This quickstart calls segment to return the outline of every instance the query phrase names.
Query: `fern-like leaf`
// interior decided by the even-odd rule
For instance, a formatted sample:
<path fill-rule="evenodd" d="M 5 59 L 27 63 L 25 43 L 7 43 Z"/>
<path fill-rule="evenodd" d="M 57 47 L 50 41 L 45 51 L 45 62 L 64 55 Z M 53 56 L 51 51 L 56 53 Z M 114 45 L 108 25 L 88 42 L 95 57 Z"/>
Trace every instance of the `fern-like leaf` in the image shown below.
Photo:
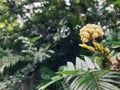
<path fill-rule="evenodd" d="M 16 55 L 10 54 L 6 56 L 5 56 L 0 59 L 0 73 L 2 73 L 3 72 L 5 67 L 9 67 L 10 65 L 14 65 L 16 63 L 21 60 L 23 60 L 23 57 L 19 55 Z"/>

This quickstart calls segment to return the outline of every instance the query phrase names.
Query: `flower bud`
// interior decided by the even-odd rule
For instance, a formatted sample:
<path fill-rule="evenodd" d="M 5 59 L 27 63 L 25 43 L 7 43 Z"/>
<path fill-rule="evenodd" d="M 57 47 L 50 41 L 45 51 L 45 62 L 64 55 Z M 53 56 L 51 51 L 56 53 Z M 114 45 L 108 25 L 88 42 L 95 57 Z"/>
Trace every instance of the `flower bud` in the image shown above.
<path fill-rule="evenodd" d="M 80 30 L 80 34 L 79 34 L 82 39 L 81 40 L 85 40 L 81 42 L 84 42 L 89 41 L 87 42 L 92 41 L 94 41 L 96 38 L 103 37 L 104 34 L 103 31 L 100 26 L 93 24 L 88 24 L 81 29 Z M 86 39 L 84 39 L 84 38 L 85 38 Z"/>
<path fill-rule="evenodd" d="M 90 37 L 89 33 L 87 32 L 85 32 L 84 35 L 85 38 L 89 39 Z"/>
<path fill-rule="evenodd" d="M 81 39 L 83 43 L 87 43 L 89 40 L 86 38 L 82 38 L 84 39 Z"/>
<path fill-rule="evenodd" d="M 98 33 L 94 32 L 96 33 L 93 33 L 92 38 L 93 40 L 98 37 L 99 37 Z"/>
<path fill-rule="evenodd" d="M 104 48 L 104 50 L 108 55 L 110 53 L 110 49 L 108 48 Z"/>

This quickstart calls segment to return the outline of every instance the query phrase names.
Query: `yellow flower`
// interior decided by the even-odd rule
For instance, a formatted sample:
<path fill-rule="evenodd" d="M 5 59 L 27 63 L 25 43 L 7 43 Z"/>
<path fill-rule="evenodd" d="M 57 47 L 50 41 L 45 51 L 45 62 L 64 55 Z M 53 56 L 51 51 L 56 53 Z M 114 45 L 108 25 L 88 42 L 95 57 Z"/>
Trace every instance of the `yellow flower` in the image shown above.
<path fill-rule="evenodd" d="M 103 49 L 104 51 L 104 49 L 103 45 L 96 42 L 93 42 L 94 46 L 96 49 L 98 51 L 102 53 L 104 53 Z"/>
<path fill-rule="evenodd" d="M 80 44 L 78 45 L 89 50 L 93 52 L 96 52 L 94 48 L 91 46 L 86 45 L 88 44 Z"/>
<path fill-rule="evenodd" d="M 86 42 L 90 41 L 86 38 L 83 38 L 81 39 L 85 42 Z"/>
<path fill-rule="evenodd" d="M 105 53 L 109 54 L 110 53 L 110 49 L 108 48 L 104 48 Z"/>
<path fill-rule="evenodd" d="M 88 41 L 93 41 L 97 38 L 99 37 L 103 37 L 104 34 L 103 31 L 100 26 L 93 24 L 87 24 L 87 25 L 80 29 L 80 34 L 79 34 L 83 43 L 90 42 Z"/>
<path fill-rule="evenodd" d="M 92 39 L 94 39 L 100 36 L 99 35 L 96 31 L 95 33 L 92 34 Z"/>

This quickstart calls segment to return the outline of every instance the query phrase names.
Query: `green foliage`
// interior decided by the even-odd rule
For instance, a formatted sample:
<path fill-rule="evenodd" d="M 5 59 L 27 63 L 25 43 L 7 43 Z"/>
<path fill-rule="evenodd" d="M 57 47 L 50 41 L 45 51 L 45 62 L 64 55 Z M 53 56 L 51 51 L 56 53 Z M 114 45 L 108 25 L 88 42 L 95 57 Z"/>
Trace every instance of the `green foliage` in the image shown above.
<path fill-rule="evenodd" d="M 64 78 L 58 75 L 57 76 L 50 78 L 53 80 L 49 82 L 48 83 L 41 87 L 42 86 L 39 87 L 38 85 L 38 90 L 44 90 L 50 85 L 56 82 L 57 81 L 62 80 L 60 79 Z"/>
<path fill-rule="evenodd" d="M 57 78 L 50 80 L 52 81 L 44 85 L 40 88 L 38 89 L 40 90 L 44 90 L 50 85 L 64 78 L 66 83 L 68 83 L 65 85 L 68 85 L 69 90 L 97 90 L 95 89 L 100 90 L 102 89 L 103 90 L 111 89 L 110 90 L 116 89 L 114 90 L 119 90 L 119 87 L 116 87 L 120 85 L 119 80 L 118 80 L 120 77 L 119 78 L 120 73 L 118 72 L 107 70 L 99 70 L 95 68 L 92 67 L 95 67 L 93 63 L 92 65 L 85 62 L 81 59 L 80 60 L 77 56 L 76 60 L 76 64 L 74 65 L 71 61 L 71 64 L 66 64 L 68 65 L 62 69 L 64 70 L 60 72 L 56 72 L 56 74 L 62 74 L 62 76 L 58 75 L 54 77 L 58 77 Z M 73 66 L 78 68 L 71 69 L 71 65 L 72 63 L 72 67 Z M 84 66 L 80 67 L 81 63 L 81 61 L 83 66 L 83 64 L 87 66 Z M 85 61 L 87 59 L 89 59 L 85 57 Z M 68 69 L 66 70 L 63 69 Z M 89 67 L 89 71 L 88 69 Z M 65 88 L 63 89 L 65 90 Z M 78 65 L 80 66 L 77 66 Z"/>
<path fill-rule="evenodd" d="M 66 80 L 68 84 L 69 82 L 70 88 L 69 90 L 82 90 L 80 89 L 85 90 L 97 90 L 95 89 L 100 90 L 102 89 L 103 90 L 111 89 L 112 90 L 114 89 L 119 90 L 118 86 L 117 88 L 115 84 L 119 84 L 119 81 L 114 79 L 110 79 L 113 77 L 116 77 L 116 79 L 120 77 L 118 77 L 119 75 L 119 73 L 117 72 L 112 72 L 103 70 L 101 71 L 97 70 L 99 71 L 90 71 L 74 76 L 69 76 Z"/>
<path fill-rule="evenodd" d="M 62 75 L 57 75 L 58 78 L 51 79 L 54 76 L 56 76 L 55 72 L 62 74 L 69 75 L 80 74 L 84 71 L 86 71 L 90 68 L 94 68 L 96 67 L 93 62 L 89 58 L 85 57 L 87 59 L 83 60 L 76 58 L 76 65 L 72 64 L 75 60 L 76 56 L 83 55 L 81 54 L 89 55 L 93 55 L 91 53 L 80 48 L 78 45 L 80 42 L 79 33 L 79 29 L 83 26 L 88 23 L 92 23 L 99 24 L 104 28 L 106 39 L 107 40 L 102 43 L 106 44 L 112 41 L 119 41 L 119 4 L 118 0 L 114 2 L 110 0 L 107 0 L 100 5 L 97 0 L 92 0 L 89 2 L 86 0 L 70 0 L 70 2 L 63 0 L 37 0 L 39 1 L 33 0 L 0 0 L 0 56 L 1 68 L 3 72 L 0 77 L 1 81 L 0 85 L 4 85 L 5 90 L 16 90 L 21 89 L 22 85 L 24 84 L 26 90 L 31 90 L 36 88 L 36 86 L 40 86 L 39 88 L 46 83 L 49 82 L 46 86 L 42 87 L 44 89 L 48 87 L 49 89 L 54 90 L 58 89 L 61 90 L 69 90 L 68 85 L 64 84 Z M 64 67 L 65 71 L 58 71 L 58 68 L 67 63 L 68 70 Z M 111 9 L 113 10 L 109 9 L 112 3 L 116 5 Z M 28 82 L 30 79 L 31 87 L 29 88 Z M 95 77 L 88 75 L 88 77 L 92 77 L 88 81 Z M 90 63 L 93 65 L 91 66 L 85 64 Z M 83 80 L 84 82 L 88 80 Z"/>
<path fill-rule="evenodd" d="M 120 0 L 116 0 L 116 2 L 115 0 L 113 4 L 118 5 L 120 5 Z"/>

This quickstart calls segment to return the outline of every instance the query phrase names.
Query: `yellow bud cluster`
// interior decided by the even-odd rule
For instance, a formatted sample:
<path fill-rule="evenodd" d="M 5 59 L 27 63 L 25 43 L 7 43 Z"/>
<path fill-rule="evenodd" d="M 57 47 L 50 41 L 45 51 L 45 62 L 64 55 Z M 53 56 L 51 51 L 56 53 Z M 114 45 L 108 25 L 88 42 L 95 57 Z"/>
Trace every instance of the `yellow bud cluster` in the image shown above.
<path fill-rule="evenodd" d="M 104 48 L 105 53 L 109 54 L 110 53 L 110 49 L 108 48 Z"/>
<path fill-rule="evenodd" d="M 100 26 L 93 24 L 88 24 L 81 29 L 80 30 L 80 34 L 82 42 L 85 43 L 90 41 L 94 41 L 95 39 L 99 37 L 103 37 L 104 34 L 103 31 Z"/>

